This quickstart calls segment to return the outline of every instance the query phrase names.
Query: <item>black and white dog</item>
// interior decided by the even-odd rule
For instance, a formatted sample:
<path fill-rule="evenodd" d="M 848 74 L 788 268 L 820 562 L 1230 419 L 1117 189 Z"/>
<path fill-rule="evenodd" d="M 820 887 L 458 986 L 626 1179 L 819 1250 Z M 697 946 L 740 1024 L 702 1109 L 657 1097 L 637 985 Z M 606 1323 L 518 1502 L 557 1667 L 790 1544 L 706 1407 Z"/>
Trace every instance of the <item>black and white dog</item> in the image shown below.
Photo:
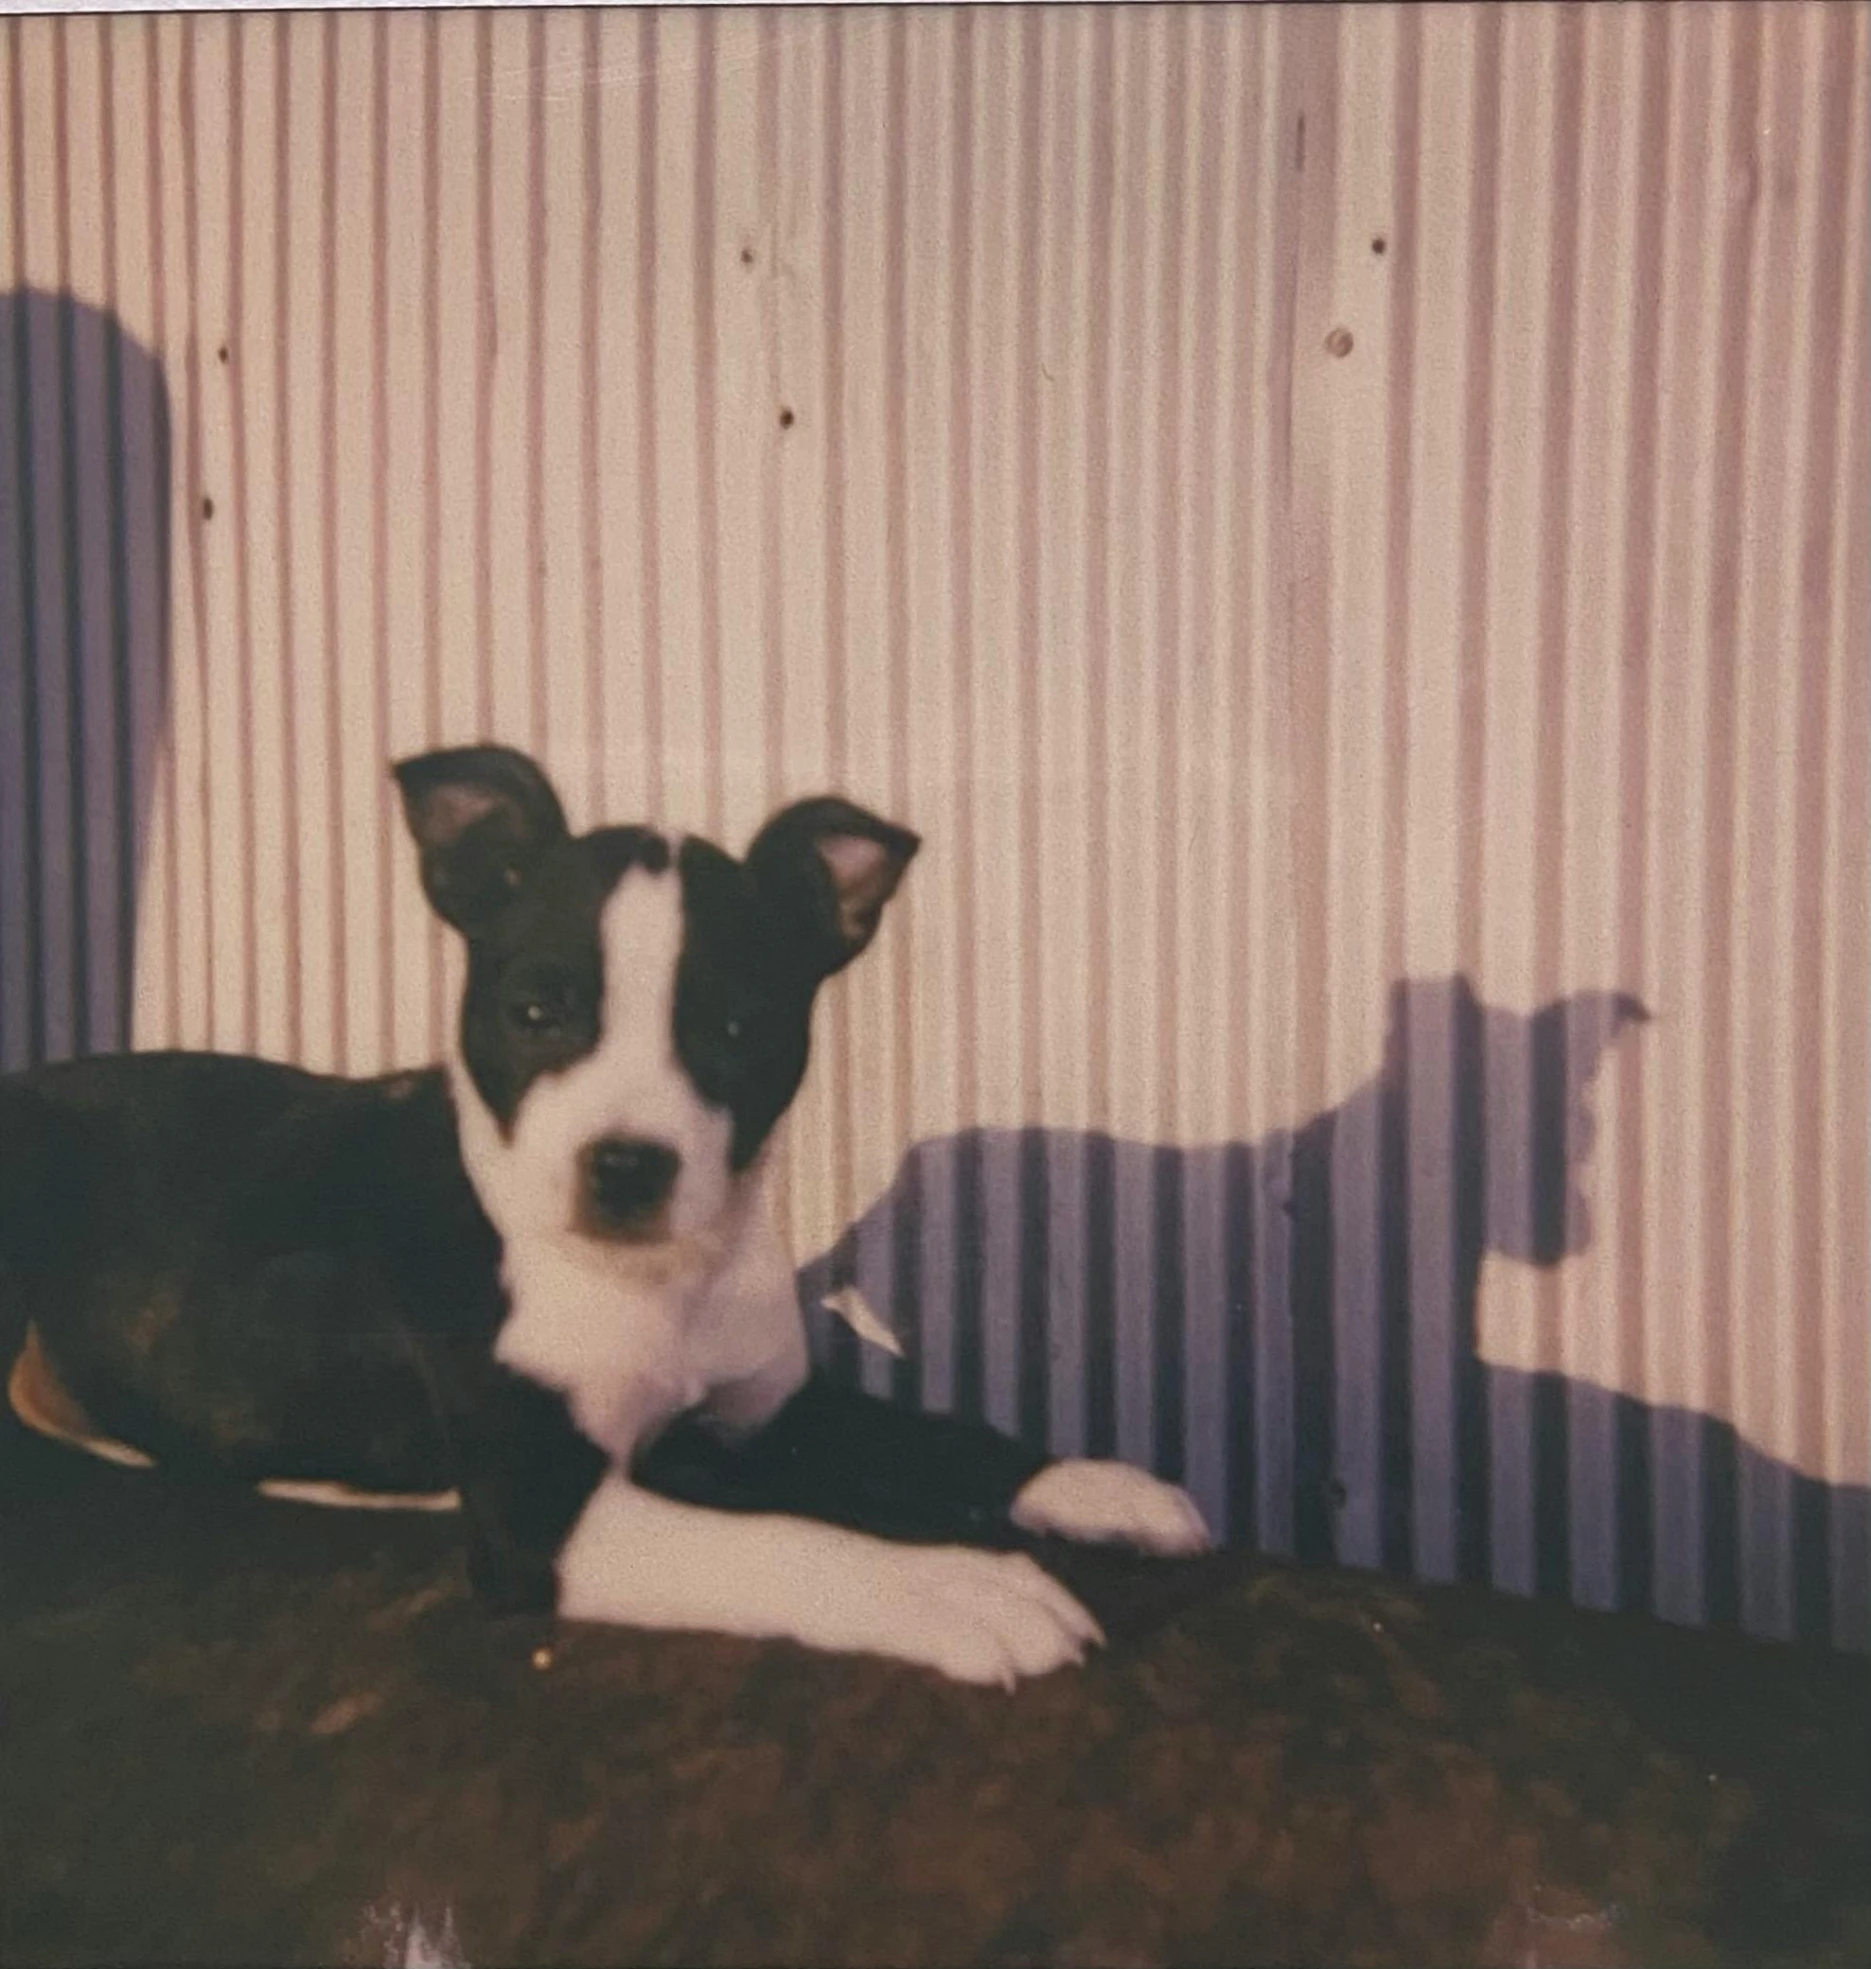
<path fill-rule="evenodd" d="M 344 1485 L 353 1502 L 459 1501 L 475 1590 L 493 1607 L 655 1628 L 727 1631 L 902 1658 L 965 1680 L 1006 1684 L 1080 1658 L 1099 1633 L 1086 1609 L 1015 1544 L 1022 1532 L 1119 1541 L 1164 1554 L 1197 1550 L 1207 1534 L 1185 1494 L 1125 1465 L 1048 1459 L 982 1426 L 915 1414 L 810 1378 L 793 1266 L 763 1192 L 768 1146 L 803 1077 L 816 989 L 864 950 L 919 843 L 915 835 L 829 796 L 785 808 L 738 861 L 706 841 L 631 825 L 572 836 L 553 788 L 530 759 L 500 747 L 430 753 L 395 768 L 430 904 L 467 944 L 457 1045 L 445 1067 L 355 1082 L 229 1055 L 151 1054 L 63 1063 L 0 1082 L 0 1271 L 30 1324 L 9 1388 L 23 1418 L 107 1455 L 285 1490 Z"/>

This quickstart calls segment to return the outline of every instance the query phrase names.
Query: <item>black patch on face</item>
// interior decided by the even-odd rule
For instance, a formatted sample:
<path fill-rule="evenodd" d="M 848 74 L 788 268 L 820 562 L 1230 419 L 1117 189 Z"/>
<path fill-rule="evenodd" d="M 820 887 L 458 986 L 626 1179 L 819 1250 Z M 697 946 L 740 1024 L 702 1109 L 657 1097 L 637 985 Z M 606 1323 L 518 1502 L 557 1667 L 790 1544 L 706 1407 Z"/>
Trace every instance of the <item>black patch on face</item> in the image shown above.
<path fill-rule="evenodd" d="M 675 989 L 674 1038 L 678 1060 L 703 1099 L 730 1114 L 734 1125 L 729 1164 L 737 1173 L 748 1167 L 798 1090 L 808 1060 L 811 1011 L 819 975 L 806 959 L 790 916 L 774 907 L 743 866 L 705 840 L 685 840 L 676 858 L 683 890 L 684 936 Z"/>
<path fill-rule="evenodd" d="M 594 1051 L 602 1036 L 604 977 L 600 925 L 602 910 L 619 882 L 633 867 L 660 874 L 670 867 L 670 843 L 646 827 L 619 827 L 560 842 L 542 856 L 507 905 L 468 946 L 468 979 L 462 1007 L 461 1052 L 470 1078 L 504 1136 L 509 1134 L 524 1094 L 540 1076 L 563 1071 Z"/>

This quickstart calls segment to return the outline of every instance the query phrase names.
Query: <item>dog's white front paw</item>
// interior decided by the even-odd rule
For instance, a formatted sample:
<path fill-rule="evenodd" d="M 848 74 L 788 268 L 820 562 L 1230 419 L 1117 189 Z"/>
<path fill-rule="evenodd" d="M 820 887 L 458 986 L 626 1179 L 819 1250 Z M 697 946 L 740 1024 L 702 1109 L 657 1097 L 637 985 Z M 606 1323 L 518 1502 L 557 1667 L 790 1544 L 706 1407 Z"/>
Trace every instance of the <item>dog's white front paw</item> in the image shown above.
<path fill-rule="evenodd" d="M 933 1668 L 953 1680 L 1012 1688 L 1020 1678 L 1043 1675 L 1069 1663 L 1082 1662 L 1088 1646 L 1104 1643 L 1103 1633 L 1089 1611 L 1030 1557 L 957 1547 L 894 1549 L 870 1610 L 875 1624 L 864 1638 L 876 1651 Z"/>
<path fill-rule="evenodd" d="M 1201 1513 L 1186 1492 L 1126 1463 L 1105 1460 L 1064 1459 L 1043 1470 L 1019 1492 L 1010 1511 L 1014 1523 L 1035 1534 L 1049 1533 L 1084 1542 L 1123 1543 L 1160 1556 L 1186 1555 L 1207 1549 L 1211 1541 Z"/>

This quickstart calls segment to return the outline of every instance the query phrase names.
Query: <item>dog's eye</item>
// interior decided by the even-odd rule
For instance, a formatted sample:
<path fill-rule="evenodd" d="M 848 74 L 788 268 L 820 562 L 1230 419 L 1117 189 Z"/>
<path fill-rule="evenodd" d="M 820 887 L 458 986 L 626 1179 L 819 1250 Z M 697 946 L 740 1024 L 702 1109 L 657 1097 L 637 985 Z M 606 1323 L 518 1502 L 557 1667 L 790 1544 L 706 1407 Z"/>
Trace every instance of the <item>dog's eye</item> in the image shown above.
<path fill-rule="evenodd" d="M 548 984 L 519 992 L 508 1001 L 506 1010 L 509 1023 L 519 1031 L 530 1036 L 548 1036 L 560 1030 L 569 1021 L 572 1011 L 571 994 L 567 986 Z"/>

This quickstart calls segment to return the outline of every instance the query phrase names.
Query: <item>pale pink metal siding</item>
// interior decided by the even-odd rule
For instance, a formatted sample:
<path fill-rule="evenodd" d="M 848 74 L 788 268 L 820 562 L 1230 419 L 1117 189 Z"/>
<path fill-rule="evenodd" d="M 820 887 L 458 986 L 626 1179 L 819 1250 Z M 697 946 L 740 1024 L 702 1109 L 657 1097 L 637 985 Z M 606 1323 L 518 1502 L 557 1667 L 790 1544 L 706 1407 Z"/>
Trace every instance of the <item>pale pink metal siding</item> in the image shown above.
<path fill-rule="evenodd" d="M 245 1048 L 363 1072 L 443 1046 L 452 954 L 424 918 L 382 769 L 415 747 L 491 734 L 541 751 L 580 817 L 651 815 L 741 841 L 779 798 L 831 783 L 917 825 L 930 844 L 880 950 L 832 993 L 785 1169 L 800 1250 L 912 1333 L 909 1365 L 866 1354 L 872 1382 L 1181 1470 L 1214 1513 L 1266 1544 L 1871 1646 L 1869 722 L 1866 10 L 1787 3 L 1756 7 L 1149 8 L 187 17 L 9 21 L 0 40 L 0 1045 L 6 1063 L 123 1041 Z"/>

